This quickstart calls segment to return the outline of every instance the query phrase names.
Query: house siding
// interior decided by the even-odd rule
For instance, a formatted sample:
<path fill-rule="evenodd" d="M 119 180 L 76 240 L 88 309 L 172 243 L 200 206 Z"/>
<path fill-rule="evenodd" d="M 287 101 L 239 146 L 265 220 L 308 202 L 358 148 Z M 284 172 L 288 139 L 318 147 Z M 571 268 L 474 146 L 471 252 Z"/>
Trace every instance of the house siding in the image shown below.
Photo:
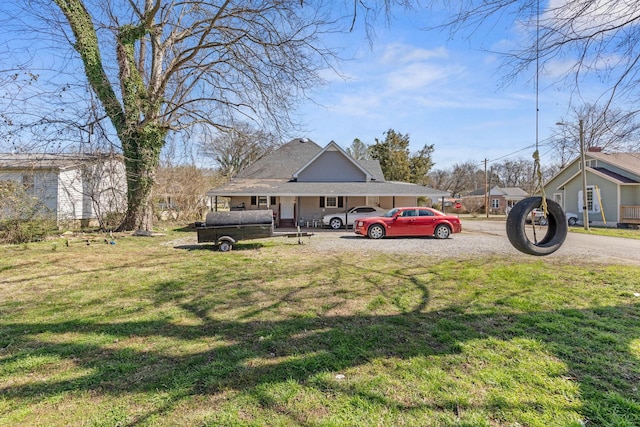
<path fill-rule="evenodd" d="M 109 160 L 89 167 L 89 177 L 84 182 L 85 194 L 90 195 L 85 198 L 85 204 L 88 204 L 89 217 L 96 217 L 108 212 L 125 212 L 127 207 L 127 192 L 126 171 L 124 163 L 113 160 Z"/>
<path fill-rule="evenodd" d="M 51 171 L 34 173 L 34 195 L 39 198 L 46 208 L 51 212 L 57 215 L 58 209 L 58 201 L 57 196 L 59 185 L 57 173 Z"/>
<path fill-rule="evenodd" d="M 56 172 L 46 171 L 35 171 L 30 169 L 0 173 L 0 180 L 7 180 L 17 182 L 24 184 L 23 180 L 26 175 L 32 176 L 33 182 L 33 188 L 28 192 L 33 196 L 39 199 L 49 212 L 57 213 L 58 208 L 57 203 L 58 180 Z"/>
<path fill-rule="evenodd" d="M 593 159 L 587 158 L 587 187 L 598 187 L 600 195 L 600 201 L 594 194 L 594 205 L 601 202 L 601 206 L 594 206 L 593 210 L 589 210 L 589 222 L 594 225 L 617 226 L 621 219 L 621 211 L 620 206 L 637 206 L 640 202 L 640 186 L 636 184 L 620 184 L 617 179 L 611 179 L 590 168 L 598 167 L 635 181 L 640 180 L 640 176 L 606 161 L 606 159 Z M 558 192 L 563 194 L 563 210 L 575 213 L 581 218 L 583 213 L 580 207 L 581 203 L 582 179 L 580 163 L 577 159 L 546 184 L 545 189 L 548 196 Z M 624 158 L 612 158 L 612 160 L 624 160 Z M 564 183 L 563 188 L 557 188 Z"/>
<path fill-rule="evenodd" d="M 58 200 L 58 208 L 57 215 L 60 220 L 83 219 L 82 200 L 82 178 L 79 170 L 73 169 L 69 170 L 61 171 L 59 175 Z"/>
<path fill-rule="evenodd" d="M 338 151 L 326 151 L 321 155 L 310 165 L 301 172 L 297 179 L 300 182 L 364 182 L 367 176 L 348 159 Z"/>

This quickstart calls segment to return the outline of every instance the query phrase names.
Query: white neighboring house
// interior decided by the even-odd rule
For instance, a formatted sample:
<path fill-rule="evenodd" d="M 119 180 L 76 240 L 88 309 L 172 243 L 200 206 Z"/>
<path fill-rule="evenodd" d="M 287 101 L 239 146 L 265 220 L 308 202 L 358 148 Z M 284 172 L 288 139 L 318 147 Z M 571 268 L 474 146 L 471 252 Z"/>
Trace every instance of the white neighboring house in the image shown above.
<path fill-rule="evenodd" d="M 27 194 L 39 199 L 49 212 L 54 215 L 59 225 L 74 226 L 98 226 L 104 218 L 113 213 L 123 213 L 126 208 L 127 185 L 125 167 L 121 156 L 113 154 L 55 154 L 35 153 L 23 154 L 0 154 L 0 180 L 10 180 L 22 184 Z"/>

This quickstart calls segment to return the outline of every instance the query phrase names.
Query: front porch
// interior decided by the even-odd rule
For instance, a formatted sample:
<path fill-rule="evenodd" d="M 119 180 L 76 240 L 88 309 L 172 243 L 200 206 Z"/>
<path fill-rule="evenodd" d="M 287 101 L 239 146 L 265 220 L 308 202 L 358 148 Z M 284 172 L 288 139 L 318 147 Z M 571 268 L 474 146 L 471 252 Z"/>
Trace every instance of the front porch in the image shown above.
<path fill-rule="evenodd" d="M 620 222 L 626 224 L 640 224 L 640 206 L 620 206 Z"/>

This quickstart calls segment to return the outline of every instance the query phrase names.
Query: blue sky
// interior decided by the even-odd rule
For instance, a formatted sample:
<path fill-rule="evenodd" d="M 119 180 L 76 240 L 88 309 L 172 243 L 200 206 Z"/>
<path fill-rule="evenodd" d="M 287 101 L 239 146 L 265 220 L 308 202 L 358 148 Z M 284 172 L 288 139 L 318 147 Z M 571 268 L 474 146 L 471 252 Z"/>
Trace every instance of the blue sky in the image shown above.
<path fill-rule="evenodd" d="M 419 29 L 425 23 L 426 14 L 414 14 L 410 17 L 400 16 L 387 28 L 379 28 L 372 47 L 359 33 L 344 35 L 344 43 L 352 46 L 346 51 L 354 57 L 342 64 L 343 78 L 328 74 L 329 83 L 317 92 L 313 103 L 306 103 L 301 112 L 301 118 L 306 126 L 306 136 L 324 146 L 332 139 L 346 149 L 356 137 L 368 144 L 384 137 L 383 133 L 390 128 L 410 136 L 413 151 L 427 144 L 434 144 L 435 168 L 447 168 L 458 162 L 492 160 L 505 158 L 531 158 L 536 140 L 536 93 L 533 81 L 535 70 L 505 87 L 499 67 L 502 58 L 489 50 L 506 50 L 518 35 L 516 29 L 509 26 L 493 26 L 492 31 L 480 32 L 469 40 L 447 40 L 448 34 L 434 31 L 428 32 Z M 570 94 L 557 89 L 544 89 L 554 76 L 541 77 L 539 100 L 539 141 L 544 142 L 557 122 L 567 116 Z M 549 149 L 542 146 L 540 152 L 544 155 Z M 548 153 L 546 161 L 553 161 Z"/>
<path fill-rule="evenodd" d="M 501 56 L 493 52 L 508 51 L 524 34 L 518 25 L 510 21 L 492 22 L 490 28 L 481 28 L 467 40 L 461 33 L 450 39 L 448 32 L 426 31 L 419 29 L 436 23 L 437 11 L 415 12 L 405 15 L 398 13 L 388 26 L 380 21 L 372 45 L 364 36 L 361 25 L 353 33 L 333 35 L 328 45 L 343 47 L 342 56 L 349 59 L 340 63 L 341 76 L 328 71 L 324 76 L 328 83 L 311 94 L 314 102 L 304 102 L 297 114 L 304 128 L 298 136 L 306 136 L 323 146 L 333 140 L 346 149 L 356 137 L 368 144 L 384 137 L 384 132 L 391 128 L 398 132 L 410 135 L 413 152 L 428 144 L 436 146 L 433 156 L 436 169 L 446 169 L 459 162 L 474 161 L 531 158 L 536 140 L 536 94 L 534 83 L 535 70 L 531 70 L 517 81 L 505 86 L 500 68 Z M 543 145 L 559 120 L 569 117 L 570 88 L 551 85 L 570 64 L 551 62 L 546 68 L 548 74 L 541 76 L 539 99 L 539 138 L 543 163 L 554 161 L 548 147 Z M 603 88 L 582 86 L 581 91 L 585 96 L 594 95 L 592 102 Z M 15 33 L 5 33 L 0 39 L 8 41 L 7 36 L 15 41 Z"/>

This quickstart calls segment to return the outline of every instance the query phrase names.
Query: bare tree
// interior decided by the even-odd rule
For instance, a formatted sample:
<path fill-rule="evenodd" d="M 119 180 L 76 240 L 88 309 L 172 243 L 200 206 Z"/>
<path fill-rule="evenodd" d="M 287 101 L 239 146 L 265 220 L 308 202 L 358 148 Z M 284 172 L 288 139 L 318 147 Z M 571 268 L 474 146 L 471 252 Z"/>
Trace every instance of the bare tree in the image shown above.
<path fill-rule="evenodd" d="M 251 164 L 266 154 L 278 147 L 281 143 L 277 136 L 271 133 L 257 129 L 246 122 L 242 122 L 229 127 L 229 130 L 221 132 L 217 137 L 211 138 L 206 138 L 199 143 L 199 150 L 202 155 L 214 160 L 219 170 L 220 174 L 228 180 L 233 178 L 237 173 Z"/>
<path fill-rule="evenodd" d="M 392 7 L 410 2 L 403 0 L 386 0 L 382 2 L 352 2 L 269 0 L 222 0 L 218 2 L 155 0 L 105 1 L 89 0 L 31 0 L 5 6 L 15 16 L 4 21 L 23 38 L 30 34 L 54 41 L 47 53 L 61 73 L 50 81 L 62 98 L 65 91 L 74 91 L 79 98 L 94 99 L 102 112 L 96 119 L 105 130 L 112 135 L 124 155 L 128 182 L 127 213 L 121 228 L 150 231 L 153 222 L 152 193 L 161 151 L 169 134 L 199 127 L 220 128 L 235 116 L 258 122 L 281 132 L 295 124 L 290 114 L 297 101 L 306 96 L 309 89 L 322 83 L 320 72 L 334 67 L 337 56 L 319 40 L 323 33 L 350 30 L 361 13 L 369 20 L 388 13 Z M 76 118 L 60 107 L 55 115 L 50 111 L 30 123 L 45 127 Z M 76 74 L 76 68 L 80 68 L 91 91 L 82 93 L 81 85 L 66 87 Z M 28 20 L 18 19 L 23 15 L 38 15 L 45 24 L 25 31 Z M 72 47 L 72 55 L 66 55 L 60 46 Z M 87 126 L 97 124 L 87 118 L 81 122 Z M 33 101 L 36 96 L 23 96 L 23 100 Z M 34 51 L 30 59 L 41 59 Z M 21 43 L 25 52 L 29 45 Z"/>
<path fill-rule="evenodd" d="M 181 165 L 161 164 L 157 173 L 157 180 L 154 189 L 157 210 L 155 212 L 158 219 L 163 220 L 169 219 L 176 220 L 202 220 L 208 207 L 205 195 L 206 191 L 217 184 L 221 183 L 219 175 L 210 170 L 202 169 L 192 165 Z"/>
<path fill-rule="evenodd" d="M 479 167 L 480 163 L 472 161 L 465 161 L 467 162 L 457 163 L 447 170 L 438 170 L 432 171 L 429 175 L 430 181 L 435 188 L 448 191 L 455 195 L 463 195 L 473 191 L 484 187 L 485 178 L 484 173 Z"/>
<path fill-rule="evenodd" d="M 552 69 L 557 73 L 562 65 L 561 80 L 575 88 L 577 94 L 581 97 L 580 87 L 585 80 L 595 77 L 606 83 L 608 88 L 602 95 L 608 108 L 615 99 L 637 100 L 640 93 L 638 85 L 640 69 L 640 36 L 637 29 L 640 18 L 640 3 L 635 1 L 568 0 L 557 2 L 542 2 L 538 0 L 497 0 L 493 1 L 471 0 L 455 3 L 456 7 L 446 0 L 431 0 L 430 5 L 442 4 L 451 14 L 437 28 L 446 28 L 452 33 L 464 33 L 477 38 L 479 29 L 500 25 L 509 20 L 518 26 L 519 34 L 524 38 L 512 44 L 514 50 L 504 53 L 505 76 L 507 80 L 524 74 L 535 68 L 543 74 Z"/>
<path fill-rule="evenodd" d="M 568 162 L 580 154 L 579 121 L 583 120 L 583 135 L 586 150 L 593 147 L 612 152 L 636 152 L 640 150 L 640 123 L 637 119 L 636 111 L 627 111 L 594 104 L 585 104 L 580 109 L 575 109 L 573 117 L 560 119 L 561 126 L 556 127 L 551 143 L 560 160 L 560 166 L 564 167 Z"/>

